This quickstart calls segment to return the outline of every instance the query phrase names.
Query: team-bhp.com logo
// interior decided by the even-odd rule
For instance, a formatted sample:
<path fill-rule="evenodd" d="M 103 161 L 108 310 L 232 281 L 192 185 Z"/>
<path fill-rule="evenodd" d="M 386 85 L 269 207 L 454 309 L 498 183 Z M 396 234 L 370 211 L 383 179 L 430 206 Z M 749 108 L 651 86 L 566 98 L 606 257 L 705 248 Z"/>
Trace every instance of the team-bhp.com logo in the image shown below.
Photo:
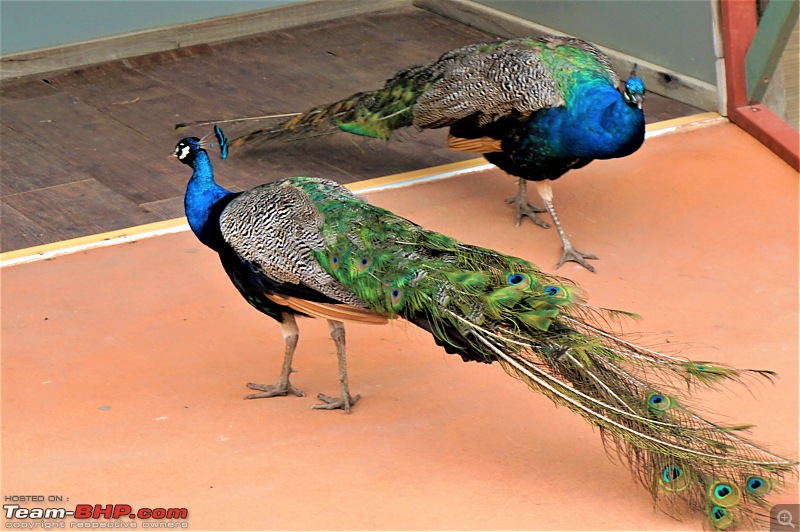
<path fill-rule="evenodd" d="M 147 528 L 188 528 L 188 508 L 144 508 L 134 509 L 130 504 L 77 504 L 74 508 L 56 507 L 24 507 L 14 503 L 7 503 L 2 506 L 5 519 L 4 528 L 11 529 L 37 529 L 46 530 L 60 528 Z M 66 519 L 70 520 L 67 525 Z"/>

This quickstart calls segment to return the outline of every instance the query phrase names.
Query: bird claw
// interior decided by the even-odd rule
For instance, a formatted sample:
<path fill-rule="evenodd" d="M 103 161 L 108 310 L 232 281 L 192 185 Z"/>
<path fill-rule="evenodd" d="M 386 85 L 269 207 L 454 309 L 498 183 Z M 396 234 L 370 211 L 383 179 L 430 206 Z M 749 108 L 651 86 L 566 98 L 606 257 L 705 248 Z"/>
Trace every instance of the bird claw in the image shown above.
<path fill-rule="evenodd" d="M 291 393 L 296 396 L 301 397 L 305 395 L 302 391 L 296 388 L 287 382 L 284 384 L 268 385 L 252 383 L 247 383 L 248 388 L 261 391 L 261 393 L 249 394 L 244 397 L 244 399 L 249 399 L 266 398 L 278 396 L 285 396 Z"/>
<path fill-rule="evenodd" d="M 538 207 L 529 203 L 526 199 L 524 195 L 521 198 L 519 194 L 516 196 L 506 198 L 505 202 L 508 204 L 515 204 L 517 209 L 516 216 L 516 225 L 520 226 L 523 215 L 527 217 L 536 224 L 546 229 L 549 228 L 549 224 L 536 215 L 537 213 L 547 212 L 545 208 Z"/>
<path fill-rule="evenodd" d="M 585 260 L 587 259 L 592 260 L 596 260 L 599 258 L 595 255 L 582 252 L 576 249 L 568 243 L 564 245 L 562 255 L 559 261 L 555 266 L 556 269 L 560 268 L 565 262 L 571 261 L 577 263 L 594 273 L 595 268 Z"/>
<path fill-rule="evenodd" d="M 328 410 L 341 409 L 350 414 L 351 407 L 362 397 L 359 395 L 352 397 L 348 394 L 342 397 L 336 398 L 321 393 L 317 396 L 324 403 L 312 405 L 312 409 L 324 409 Z"/>

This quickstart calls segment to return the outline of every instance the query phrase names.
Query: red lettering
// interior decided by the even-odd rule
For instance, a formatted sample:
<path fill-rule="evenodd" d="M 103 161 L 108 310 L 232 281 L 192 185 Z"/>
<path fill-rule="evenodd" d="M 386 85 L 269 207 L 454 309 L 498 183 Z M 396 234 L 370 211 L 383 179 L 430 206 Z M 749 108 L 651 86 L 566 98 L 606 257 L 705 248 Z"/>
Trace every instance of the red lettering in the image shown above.
<path fill-rule="evenodd" d="M 87 504 L 80 504 L 76 506 L 73 518 L 80 519 L 87 519 L 92 517 L 92 513 L 93 507 Z"/>
<path fill-rule="evenodd" d="M 100 517 L 111 518 L 113 515 L 114 509 L 114 505 L 109 504 L 104 507 L 98 504 L 94 506 L 94 510 L 91 516 L 96 519 Z"/>
<path fill-rule="evenodd" d="M 132 510 L 132 506 L 125 504 L 114 505 L 113 519 L 118 519 L 123 516 L 130 514 Z"/>

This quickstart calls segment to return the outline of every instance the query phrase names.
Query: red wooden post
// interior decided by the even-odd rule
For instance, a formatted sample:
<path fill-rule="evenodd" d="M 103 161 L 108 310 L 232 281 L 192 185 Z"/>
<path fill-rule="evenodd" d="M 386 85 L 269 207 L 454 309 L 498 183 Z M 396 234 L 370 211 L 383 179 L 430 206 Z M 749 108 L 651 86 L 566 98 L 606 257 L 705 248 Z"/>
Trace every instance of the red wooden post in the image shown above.
<path fill-rule="evenodd" d="M 721 0 L 721 8 L 723 47 L 726 75 L 727 97 L 727 110 L 729 119 L 764 144 L 795 169 L 800 171 L 800 138 L 797 131 L 766 107 L 759 103 L 751 104 L 747 99 L 745 60 L 748 49 L 757 30 L 756 6 L 753 0 Z"/>

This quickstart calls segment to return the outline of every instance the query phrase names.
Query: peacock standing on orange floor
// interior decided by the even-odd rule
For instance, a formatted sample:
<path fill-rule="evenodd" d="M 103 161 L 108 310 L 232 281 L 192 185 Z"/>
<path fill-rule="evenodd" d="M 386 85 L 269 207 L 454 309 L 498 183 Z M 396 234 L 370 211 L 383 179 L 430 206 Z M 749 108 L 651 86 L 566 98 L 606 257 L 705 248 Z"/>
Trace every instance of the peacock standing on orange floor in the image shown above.
<path fill-rule="evenodd" d="M 645 91 L 644 83 L 632 73 L 620 92 L 617 87 L 620 81 L 607 56 L 592 44 L 579 39 L 563 37 L 546 37 L 538 39 L 519 39 L 469 45 L 447 52 L 434 62 L 401 70 L 380 89 L 356 94 L 335 103 L 315 107 L 273 127 L 257 130 L 232 141 L 231 148 L 241 147 L 258 140 L 298 138 L 336 130 L 387 140 L 395 130 L 412 126 L 420 129 L 450 127 L 448 144 L 451 149 L 482 154 L 490 162 L 506 172 L 519 178 L 519 193 L 506 201 L 515 205 L 517 225 L 524 215 L 545 229 L 549 225 L 536 214 L 548 211 L 561 238 L 563 253 L 556 267 L 572 260 L 594 272 L 593 266 L 587 260 L 598 257 L 575 249 L 562 228 L 553 205 L 550 181 L 595 160 L 624 157 L 636 151 L 644 142 L 645 124 L 642 107 Z M 535 207 L 527 201 L 527 181 L 535 181 L 546 208 Z M 210 122 L 205 121 L 179 125 L 175 128 Z"/>
<path fill-rule="evenodd" d="M 761 376 L 770 378 L 772 371 L 741 370 L 718 363 L 691 361 L 641 347 L 608 331 L 608 322 L 631 314 L 589 306 L 579 287 L 565 278 L 544 273 L 528 261 L 432 232 L 384 209 L 366 203 L 335 182 L 312 177 L 294 177 L 235 193 L 217 185 L 209 158 L 199 138 L 188 137 L 178 143 L 173 154 L 194 170 L 184 195 L 187 218 L 196 237 L 219 254 L 224 269 L 241 294 L 254 307 L 281 323 L 286 353 L 277 384 L 247 384 L 256 391 L 249 399 L 303 393 L 291 384 L 292 361 L 299 335 L 296 317 L 326 318 L 338 353 L 340 397 L 321 396 L 316 408 L 349 410 L 359 397 L 351 395 L 347 378 L 344 321 L 378 324 L 401 318 L 428 331 L 444 350 L 467 361 L 500 364 L 507 373 L 597 426 L 604 443 L 626 460 L 636 477 L 668 514 L 679 516 L 685 507 L 701 513 L 713 529 L 765 527 L 770 512 L 765 496 L 778 487 L 797 464 L 751 442 L 742 435 L 747 425 L 725 426 L 709 421 L 689 406 L 694 388 Z M 224 152 L 225 138 L 217 129 Z"/>

